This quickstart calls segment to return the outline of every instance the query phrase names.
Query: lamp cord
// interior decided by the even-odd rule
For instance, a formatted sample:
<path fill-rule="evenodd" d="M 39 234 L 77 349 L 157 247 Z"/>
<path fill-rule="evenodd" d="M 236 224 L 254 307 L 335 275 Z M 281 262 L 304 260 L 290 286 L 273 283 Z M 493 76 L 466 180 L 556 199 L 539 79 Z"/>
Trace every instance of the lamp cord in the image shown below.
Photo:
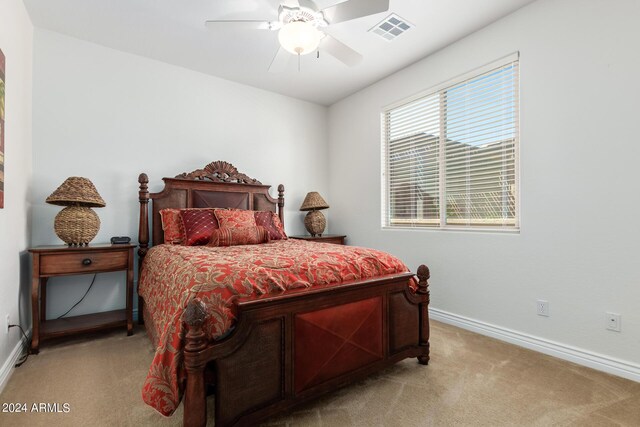
<path fill-rule="evenodd" d="M 90 285 L 84 294 L 79 301 L 78 301 L 68 310 L 63 314 L 57 317 L 57 319 L 60 319 L 67 315 L 70 312 L 78 305 L 83 301 L 91 289 L 96 279 L 97 275 L 98 274 L 94 274 L 91 282 Z"/>
<path fill-rule="evenodd" d="M 24 339 L 24 341 L 27 345 L 27 350 L 23 356 L 21 356 L 17 363 L 14 366 L 17 368 L 21 366 L 27 361 L 29 354 L 29 349 L 28 351 L 29 344 L 29 340 L 22 327 L 18 324 L 13 324 L 8 326 L 10 328 L 14 327 L 18 327 L 20 330 Z"/>
<path fill-rule="evenodd" d="M 14 366 L 17 368 L 23 365 L 27 360 L 29 356 L 29 349 L 28 351 L 29 344 L 29 340 L 21 325 L 17 324 L 9 324 L 8 328 L 18 327 L 20 330 L 23 338 L 24 338 L 23 342 L 27 344 L 27 349 Z M 91 289 L 98 274 L 94 274 L 90 285 L 81 299 L 77 302 L 66 312 L 57 318 L 58 319 L 63 317 L 73 310 L 76 306 L 82 302 Z"/>

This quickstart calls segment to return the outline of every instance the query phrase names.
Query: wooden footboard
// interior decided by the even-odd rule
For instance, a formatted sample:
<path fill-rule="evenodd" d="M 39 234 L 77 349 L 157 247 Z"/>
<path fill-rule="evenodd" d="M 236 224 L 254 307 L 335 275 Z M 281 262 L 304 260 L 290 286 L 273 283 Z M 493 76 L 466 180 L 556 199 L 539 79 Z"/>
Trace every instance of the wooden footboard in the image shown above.
<path fill-rule="evenodd" d="M 239 302 L 237 327 L 233 333 L 223 341 L 210 344 L 206 342 L 202 327 L 207 315 L 206 306 L 197 299 L 190 303 L 184 318 L 187 329 L 184 361 L 187 373 L 184 419 L 184 426 L 205 426 L 206 420 L 204 370 L 208 362 L 213 361 L 216 383 L 215 426 L 249 425 L 357 380 L 405 358 L 416 357 L 421 365 L 429 362 L 429 322 L 428 315 L 429 293 L 428 285 L 429 269 L 422 264 L 418 270 L 418 290 L 412 293 L 407 284 L 412 274 L 408 273 L 329 288 Z"/>

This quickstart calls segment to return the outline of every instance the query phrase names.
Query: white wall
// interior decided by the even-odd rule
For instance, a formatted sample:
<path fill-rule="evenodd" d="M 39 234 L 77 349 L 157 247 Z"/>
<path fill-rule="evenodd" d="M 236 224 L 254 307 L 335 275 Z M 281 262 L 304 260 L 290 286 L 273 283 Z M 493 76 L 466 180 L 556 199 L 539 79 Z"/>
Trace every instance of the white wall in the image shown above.
<path fill-rule="evenodd" d="M 0 46 L 6 58 L 5 129 L 5 206 L 0 212 L 0 391 L 12 369 L 13 358 L 17 356 L 16 347 L 20 337 L 20 331 L 14 327 L 5 335 L 5 315 L 9 314 L 13 324 L 20 323 L 26 331 L 29 327 L 30 320 L 28 304 L 29 286 L 29 256 L 26 252 L 29 242 L 28 218 L 29 210 L 28 196 L 31 171 L 31 133 L 32 47 L 33 27 L 21 1 L 17 0 L 0 0 Z"/>
<path fill-rule="evenodd" d="M 100 231 L 94 242 L 108 242 L 111 236 L 129 235 L 137 241 L 138 225 L 137 176 L 144 171 L 150 176 L 150 191 L 161 191 L 161 178 L 197 169 L 214 160 L 227 160 L 243 172 L 273 186 L 271 194 L 277 197 L 276 184 L 283 183 L 286 188 L 286 231 L 291 234 L 303 232 L 302 214 L 298 210 L 307 191 L 316 190 L 328 195 L 326 134 L 327 108 L 100 46 L 37 28 L 34 38 L 34 143 L 33 235 L 32 244 L 61 244 L 53 231 L 53 219 L 61 207 L 44 204 L 46 197 L 70 175 L 90 177 L 107 204 L 106 208 L 96 209 L 102 223 Z M 71 314 L 80 314 L 117 308 L 124 304 L 124 273 L 100 274 L 88 298 Z M 48 285 L 48 317 L 60 315 L 84 293 L 92 277 L 81 276 L 76 278 L 53 278 Z"/>
<path fill-rule="evenodd" d="M 640 199 L 638 119 L 640 112 L 640 48 L 640 3 L 636 0 L 540 0 L 415 64 L 329 107 L 331 172 L 330 181 L 333 232 L 347 233 L 351 244 L 377 247 L 400 256 L 414 271 L 421 262 L 431 266 L 432 306 L 444 311 L 594 353 L 631 362 L 631 368 L 640 374 L 640 250 Z M 522 228 L 519 234 L 437 231 L 382 231 L 380 224 L 380 111 L 387 105 L 516 51 L 521 52 L 521 162 Z M 605 331 L 605 310 L 622 314 L 622 333 Z M 551 317 L 536 316 L 535 299 L 549 300 Z"/>

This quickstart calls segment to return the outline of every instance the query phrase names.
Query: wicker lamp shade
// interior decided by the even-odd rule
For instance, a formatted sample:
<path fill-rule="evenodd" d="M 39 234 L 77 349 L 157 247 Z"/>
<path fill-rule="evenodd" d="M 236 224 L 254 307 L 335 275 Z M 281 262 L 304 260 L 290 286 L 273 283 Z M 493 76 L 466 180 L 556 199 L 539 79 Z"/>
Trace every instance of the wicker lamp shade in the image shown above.
<path fill-rule="evenodd" d="M 300 208 L 301 211 L 320 210 L 329 208 L 329 205 L 327 203 L 318 192 L 309 192 L 306 196 Z"/>
<path fill-rule="evenodd" d="M 105 207 L 105 203 L 90 180 L 82 177 L 70 177 L 45 200 L 49 203 L 66 207 L 55 216 L 54 229 L 59 238 L 69 245 L 87 245 L 98 233 L 100 226 L 99 216 L 90 208 L 95 207 Z"/>
<path fill-rule="evenodd" d="M 98 193 L 94 185 L 89 179 L 81 177 L 68 177 L 46 200 L 47 203 L 63 206 L 106 207 L 106 205 L 104 201 Z"/>
<path fill-rule="evenodd" d="M 312 236 L 321 236 L 326 226 L 326 219 L 320 210 L 330 208 L 327 203 L 318 192 L 309 192 L 306 196 L 300 208 L 301 211 L 309 211 L 304 220 L 305 227 Z"/>

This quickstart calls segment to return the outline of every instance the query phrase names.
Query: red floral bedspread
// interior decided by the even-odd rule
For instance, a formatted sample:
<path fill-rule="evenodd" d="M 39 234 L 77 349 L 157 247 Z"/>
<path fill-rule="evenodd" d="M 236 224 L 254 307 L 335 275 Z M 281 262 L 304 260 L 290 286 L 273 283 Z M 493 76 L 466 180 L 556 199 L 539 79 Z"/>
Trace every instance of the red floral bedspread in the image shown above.
<path fill-rule="evenodd" d="M 235 320 L 235 300 L 241 297 L 259 296 L 268 293 L 280 293 L 294 288 L 334 285 L 349 281 L 364 279 L 409 271 L 403 263 L 389 254 L 371 249 L 290 239 L 266 244 L 225 247 L 161 245 L 151 248 L 144 259 L 139 285 L 139 293 L 144 299 L 149 314 L 145 320 L 157 350 L 142 391 L 143 400 L 164 415 L 171 415 L 180 403 L 184 373 L 182 367 L 182 351 L 185 332 L 181 318 L 189 301 L 195 297 L 205 302 L 210 310 L 204 330 L 212 340 L 228 332 Z"/>

